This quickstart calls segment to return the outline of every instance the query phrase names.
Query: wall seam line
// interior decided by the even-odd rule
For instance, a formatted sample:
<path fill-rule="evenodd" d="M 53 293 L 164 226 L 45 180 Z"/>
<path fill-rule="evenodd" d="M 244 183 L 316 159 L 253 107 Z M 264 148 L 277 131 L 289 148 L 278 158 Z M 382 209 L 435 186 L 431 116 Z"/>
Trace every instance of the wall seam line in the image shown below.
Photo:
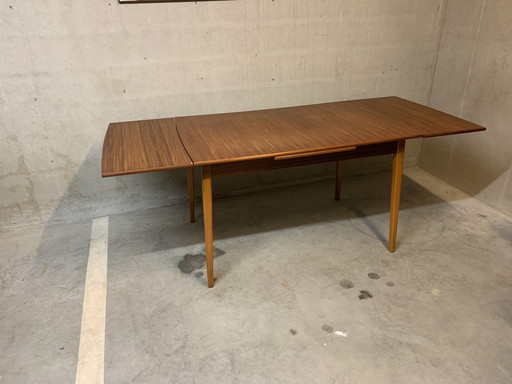
<path fill-rule="evenodd" d="M 465 101 L 469 87 L 469 84 L 472 76 L 472 72 L 473 64 L 476 53 L 477 47 L 480 39 L 480 35 L 483 18 L 486 8 L 487 0 L 483 0 L 479 18 L 479 20 L 475 40 L 471 56 L 469 69 L 467 74 L 466 81 L 462 98 L 459 110 L 458 117 L 462 117 L 463 110 L 465 105 Z"/>
<path fill-rule="evenodd" d="M 445 25 L 448 2 L 448 0 L 444 0 L 443 11 L 441 18 L 441 24 L 439 30 L 437 41 L 437 45 L 435 51 L 433 61 L 433 66 L 431 74 L 431 79 L 427 97 L 427 105 L 430 106 L 431 98 L 433 87 L 436 72 L 437 68 L 439 54 L 441 42 Z"/>

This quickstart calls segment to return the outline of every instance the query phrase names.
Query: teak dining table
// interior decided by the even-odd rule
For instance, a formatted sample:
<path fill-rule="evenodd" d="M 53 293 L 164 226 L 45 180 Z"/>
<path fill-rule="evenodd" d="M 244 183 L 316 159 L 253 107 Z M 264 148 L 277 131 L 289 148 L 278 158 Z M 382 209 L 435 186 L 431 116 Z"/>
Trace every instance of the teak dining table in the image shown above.
<path fill-rule="evenodd" d="M 195 222 L 194 191 L 194 167 L 202 167 L 202 194 L 208 287 L 214 287 L 213 248 L 212 178 L 223 176 L 327 162 L 336 162 L 335 183 L 335 199 L 339 201 L 343 160 L 372 156 L 392 154 L 391 198 L 388 248 L 390 252 L 395 252 L 405 143 L 407 139 L 420 138 L 483 131 L 484 127 L 437 110 L 397 97 L 375 98 L 262 110 L 113 123 L 109 124 L 104 141 L 102 157 L 102 176 L 106 177 L 183 168 L 188 169 L 188 190 L 190 221 Z"/>

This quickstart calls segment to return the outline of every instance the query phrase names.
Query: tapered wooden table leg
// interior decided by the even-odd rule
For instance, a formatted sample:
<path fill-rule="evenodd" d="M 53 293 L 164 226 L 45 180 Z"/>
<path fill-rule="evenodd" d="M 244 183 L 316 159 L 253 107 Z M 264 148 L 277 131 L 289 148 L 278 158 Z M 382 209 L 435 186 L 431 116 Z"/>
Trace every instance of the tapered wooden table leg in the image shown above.
<path fill-rule="evenodd" d="M 203 205 L 204 227 L 205 238 L 206 256 L 208 287 L 212 288 L 214 285 L 213 256 L 213 224 L 212 201 L 212 187 L 211 166 L 207 165 L 202 167 L 202 193 Z"/>
<path fill-rule="evenodd" d="M 190 222 L 193 223 L 195 222 L 195 211 L 194 190 L 194 169 L 195 168 L 192 167 L 188 168 L 188 194 L 189 206 Z"/>
<path fill-rule="evenodd" d="M 335 200 L 338 201 L 340 200 L 341 184 L 342 172 L 342 168 L 343 164 L 341 160 L 337 161 L 336 162 L 336 170 L 335 189 Z"/>
<path fill-rule="evenodd" d="M 393 156 L 393 165 L 392 172 L 391 193 L 390 216 L 389 239 L 389 244 L 388 248 L 390 252 L 394 252 L 396 249 L 396 241 L 398 221 L 401 189 L 404 156 L 405 140 L 397 141 L 397 148 L 396 152 Z"/>

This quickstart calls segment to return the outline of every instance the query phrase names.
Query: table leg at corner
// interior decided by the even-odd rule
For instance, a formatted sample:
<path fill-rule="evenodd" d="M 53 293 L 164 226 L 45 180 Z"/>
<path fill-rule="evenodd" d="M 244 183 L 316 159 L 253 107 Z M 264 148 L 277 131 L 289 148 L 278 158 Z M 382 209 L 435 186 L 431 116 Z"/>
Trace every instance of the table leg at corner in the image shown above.
<path fill-rule="evenodd" d="M 342 160 L 338 160 L 337 162 L 336 160 L 336 170 L 335 189 L 335 200 L 338 201 L 340 200 L 341 186 L 342 170 L 343 164 Z"/>
<path fill-rule="evenodd" d="M 190 167 L 187 171 L 188 171 L 188 175 L 187 179 L 188 185 L 188 196 L 189 206 L 190 222 L 193 223 L 195 222 L 195 211 L 194 190 L 194 167 Z"/>
<path fill-rule="evenodd" d="M 203 205 L 204 227 L 205 238 L 206 260 L 208 287 L 211 289 L 214 285 L 213 258 L 213 224 L 212 201 L 212 184 L 211 165 L 202 166 L 202 193 Z"/>
<path fill-rule="evenodd" d="M 388 248 L 390 252 L 395 252 L 396 248 L 396 241 L 398 221 L 401 189 L 404 157 L 405 140 L 401 140 L 397 142 L 397 148 L 396 152 L 393 156 L 393 166 L 392 171 L 391 192 L 390 216 L 389 237 L 389 244 Z"/>

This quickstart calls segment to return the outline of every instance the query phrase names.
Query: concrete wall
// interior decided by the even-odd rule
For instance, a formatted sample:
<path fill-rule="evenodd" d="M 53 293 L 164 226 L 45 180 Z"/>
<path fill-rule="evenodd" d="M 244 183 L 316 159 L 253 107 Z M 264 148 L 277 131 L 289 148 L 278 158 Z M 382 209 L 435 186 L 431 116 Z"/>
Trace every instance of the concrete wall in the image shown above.
<path fill-rule="evenodd" d="M 0 69 L 0 182 L 1 226 L 22 225 L 48 220 L 74 221 L 107 214 L 160 206 L 177 202 L 185 197 L 185 172 L 176 171 L 104 179 L 100 178 L 101 145 L 108 122 L 253 109 L 388 95 L 396 95 L 423 103 L 428 101 L 443 12 L 444 0 L 258 0 L 120 5 L 114 0 L 57 0 L 27 1 L 5 0 L 0 7 Z M 298 179 L 323 177 L 332 170 L 328 165 L 241 177 L 216 183 L 215 189 L 220 195 L 250 188 L 293 182 Z M 389 159 L 372 159 L 352 162 L 348 173 L 364 173 L 385 169 Z M 407 165 L 416 165 L 419 154 L 419 141 L 408 144 Z"/>
<path fill-rule="evenodd" d="M 428 139 L 424 140 L 419 165 L 425 169 L 445 181 L 512 215 L 512 2 L 508 0 L 450 0 L 447 7 L 430 103 L 434 107 L 484 125 L 489 129 L 483 133 Z"/>

